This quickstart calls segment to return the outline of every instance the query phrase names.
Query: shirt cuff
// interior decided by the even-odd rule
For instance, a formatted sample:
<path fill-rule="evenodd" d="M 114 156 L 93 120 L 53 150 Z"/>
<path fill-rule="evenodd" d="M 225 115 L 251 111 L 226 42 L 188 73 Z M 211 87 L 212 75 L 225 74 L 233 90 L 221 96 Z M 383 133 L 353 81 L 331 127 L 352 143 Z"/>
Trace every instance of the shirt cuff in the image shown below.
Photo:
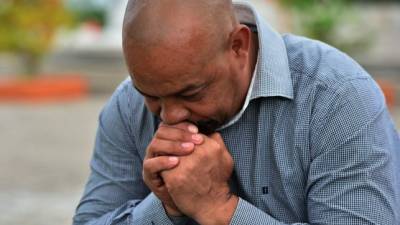
<path fill-rule="evenodd" d="M 239 197 L 239 200 L 237 207 L 231 220 L 230 225 L 243 225 L 241 224 L 252 225 L 266 224 L 270 225 L 282 225 L 284 224 L 276 220 L 269 215 L 248 202 Z"/>
<path fill-rule="evenodd" d="M 165 225 L 175 225 L 171 220 L 166 213 L 161 201 L 153 194 L 155 193 L 151 193 L 139 204 L 135 207 L 132 213 L 131 221 L 128 222 L 128 224 L 140 224 Z"/>

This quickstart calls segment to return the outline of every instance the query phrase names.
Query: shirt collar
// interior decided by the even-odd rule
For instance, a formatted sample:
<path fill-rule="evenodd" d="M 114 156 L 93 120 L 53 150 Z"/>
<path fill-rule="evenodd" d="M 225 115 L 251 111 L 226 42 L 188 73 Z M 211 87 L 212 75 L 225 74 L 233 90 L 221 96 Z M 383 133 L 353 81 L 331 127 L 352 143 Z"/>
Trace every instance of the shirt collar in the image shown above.
<path fill-rule="evenodd" d="M 246 97 L 245 101 L 240 111 L 232 119 L 217 130 L 221 130 L 230 126 L 238 121 L 248 106 L 251 100 L 261 97 L 275 97 L 279 96 L 284 98 L 293 99 L 293 90 L 285 44 L 279 33 L 277 32 L 265 22 L 249 3 L 241 2 L 234 3 L 235 11 L 239 21 L 242 23 L 257 25 L 259 44 L 259 49 L 256 66 L 252 78 Z"/>
<path fill-rule="evenodd" d="M 234 5 L 236 14 L 240 22 L 245 23 L 255 24 L 258 30 L 259 46 L 258 61 L 248 93 L 250 100 L 260 97 L 271 97 L 278 96 L 293 99 L 293 89 L 285 44 L 280 34 L 273 29 L 270 25 L 265 22 L 263 18 L 259 15 L 251 4 L 246 2 L 235 2 Z"/>

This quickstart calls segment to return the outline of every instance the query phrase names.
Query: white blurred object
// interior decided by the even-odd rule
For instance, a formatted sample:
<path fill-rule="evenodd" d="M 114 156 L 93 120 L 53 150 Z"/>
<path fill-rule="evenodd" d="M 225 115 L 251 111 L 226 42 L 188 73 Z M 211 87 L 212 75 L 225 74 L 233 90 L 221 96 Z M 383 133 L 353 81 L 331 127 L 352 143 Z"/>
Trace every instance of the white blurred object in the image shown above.
<path fill-rule="evenodd" d="M 107 21 L 103 30 L 96 29 L 95 25 L 89 23 L 82 26 L 76 31 L 72 32 L 63 31 L 58 35 L 56 47 L 60 50 L 92 51 L 120 51 L 122 47 L 122 26 L 125 10 L 128 0 L 113 0 L 115 1 L 110 1 L 106 4 L 107 14 Z M 273 27 L 277 24 L 276 17 L 276 11 L 270 1 L 262 0 L 241 0 L 252 3 Z"/>
<path fill-rule="evenodd" d="M 120 1 L 113 0 L 114 3 L 110 5 L 107 15 L 107 19 L 108 23 L 107 23 L 102 36 L 101 41 L 105 46 L 113 48 L 119 48 L 119 50 L 122 46 L 122 27 L 125 10 L 128 0 L 118 0 Z"/>
<path fill-rule="evenodd" d="M 59 50 L 86 51 L 120 51 L 122 44 L 122 26 L 125 9 L 128 0 L 113 0 L 115 1 L 110 1 L 106 8 L 107 10 L 107 21 L 103 29 L 95 24 L 91 23 L 85 23 L 81 25 L 78 29 L 72 32 L 64 31 L 60 32 L 57 38 L 56 48 Z"/>

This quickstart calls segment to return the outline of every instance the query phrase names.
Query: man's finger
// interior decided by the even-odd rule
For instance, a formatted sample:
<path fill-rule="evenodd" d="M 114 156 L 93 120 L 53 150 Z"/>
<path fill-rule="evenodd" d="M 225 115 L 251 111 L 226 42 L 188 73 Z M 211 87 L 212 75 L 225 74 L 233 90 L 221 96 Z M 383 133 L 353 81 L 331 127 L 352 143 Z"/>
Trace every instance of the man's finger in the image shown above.
<path fill-rule="evenodd" d="M 179 161 L 179 158 L 174 156 L 160 156 L 158 157 L 146 159 L 143 163 L 143 168 L 145 176 L 146 176 L 150 179 L 159 179 L 159 173 L 164 170 L 168 170 L 173 168 L 178 165 Z"/>
<path fill-rule="evenodd" d="M 184 156 L 189 154 L 193 152 L 194 148 L 194 143 L 190 142 L 171 141 L 169 140 L 160 139 L 156 138 L 158 139 L 153 139 L 151 143 L 148 148 L 148 152 L 147 153 L 150 158 L 157 156 L 171 155 L 178 156 Z"/>
<path fill-rule="evenodd" d="M 195 125 L 189 122 L 182 122 L 177 124 L 171 125 L 166 124 L 162 122 L 161 122 L 159 126 L 161 127 L 161 126 L 177 128 L 182 130 L 187 131 L 194 134 L 198 133 L 198 127 Z"/>
<path fill-rule="evenodd" d="M 185 142 L 191 142 L 195 144 L 202 144 L 203 140 L 203 138 L 201 134 L 196 133 L 196 134 L 177 128 L 163 125 L 159 127 L 155 135 L 155 137 L 159 139 L 170 140 Z"/>

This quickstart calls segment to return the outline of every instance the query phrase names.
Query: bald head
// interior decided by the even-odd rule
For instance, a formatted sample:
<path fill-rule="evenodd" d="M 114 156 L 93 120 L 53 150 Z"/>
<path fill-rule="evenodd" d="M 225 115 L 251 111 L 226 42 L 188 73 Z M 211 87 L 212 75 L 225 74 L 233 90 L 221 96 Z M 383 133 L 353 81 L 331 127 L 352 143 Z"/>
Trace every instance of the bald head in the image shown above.
<path fill-rule="evenodd" d="M 130 0 L 125 15 L 123 31 L 123 47 L 126 63 L 135 88 L 143 95 L 147 108 L 162 119 L 165 124 L 176 124 L 187 120 L 198 125 L 201 132 L 206 133 L 213 131 L 238 112 L 247 92 L 256 61 L 257 52 L 256 39 L 247 26 L 239 24 L 236 18 L 231 0 Z"/>
<path fill-rule="evenodd" d="M 198 48 L 211 50 L 223 47 L 224 42 L 229 38 L 229 34 L 237 23 L 235 18 L 231 0 L 129 0 L 124 19 L 123 34 L 123 39 L 124 49 L 129 46 L 150 48 L 153 47 L 167 47 L 177 49 Z"/>

